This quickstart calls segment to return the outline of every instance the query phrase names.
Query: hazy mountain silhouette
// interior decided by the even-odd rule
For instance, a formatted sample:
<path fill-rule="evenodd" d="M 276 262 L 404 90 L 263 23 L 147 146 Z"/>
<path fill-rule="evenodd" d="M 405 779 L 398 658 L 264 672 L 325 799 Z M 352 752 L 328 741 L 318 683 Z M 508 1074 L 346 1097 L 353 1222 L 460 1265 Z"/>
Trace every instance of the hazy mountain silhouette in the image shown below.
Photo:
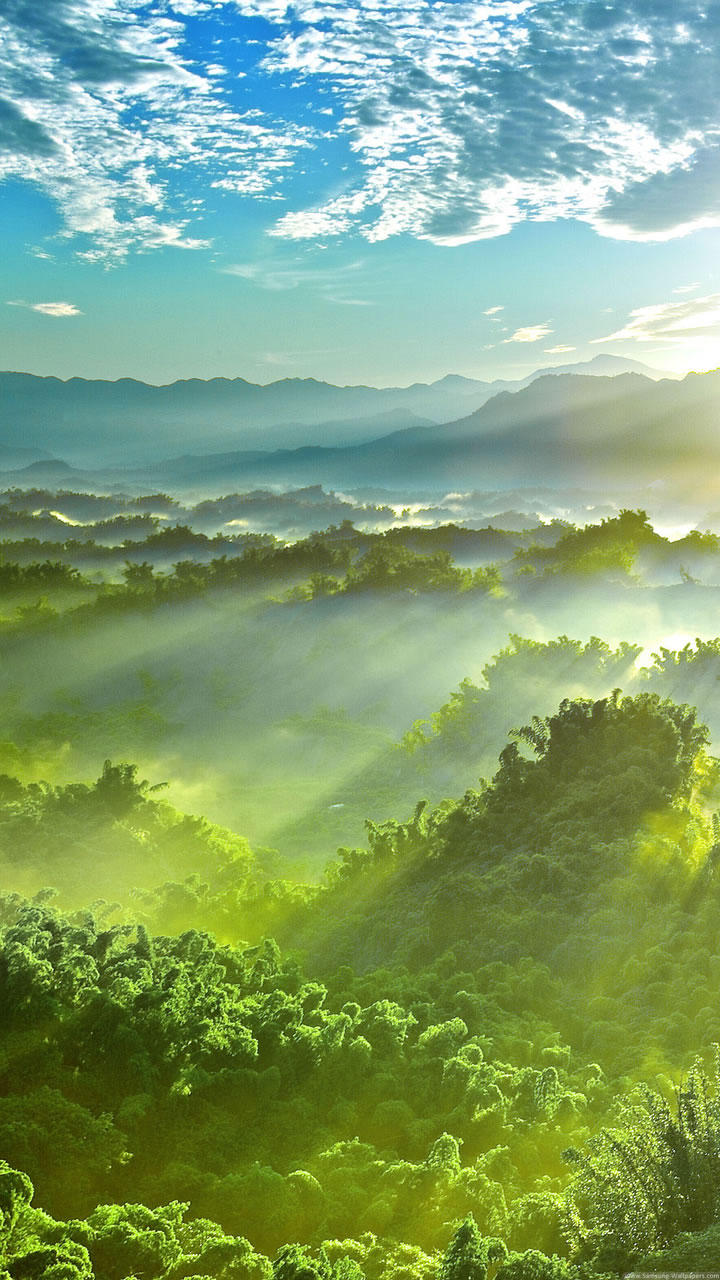
<path fill-rule="evenodd" d="M 29 448 L 66 458 L 76 465 L 96 467 L 99 463 L 156 461 L 171 453 L 277 449 L 313 445 L 336 447 L 361 443 L 406 427 L 454 421 L 476 410 L 502 390 L 517 391 L 548 372 L 542 369 L 518 382 L 483 382 L 451 374 L 431 384 L 418 383 L 404 388 L 340 387 L 313 379 L 285 379 L 262 386 L 239 379 L 185 380 L 157 387 L 130 378 L 111 382 L 73 378 L 66 381 L 21 373 L 0 373 L 0 436 L 6 446 Z M 653 378 L 662 376 L 659 372 L 615 356 L 601 355 L 590 362 L 566 369 L 603 376 L 631 371 Z"/>
<path fill-rule="evenodd" d="M 0 450 L 0 483 L 7 487 L 32 488 L 37 487 L 79 489 L 102 487 L 105 477 L 74 468 L 61 459 L 51 458 L 37 460 L 25 466 L 9 468 L 5 463 L 3 454 Z"/>
<path fill-rule="evenodd" d="M 384 485 L 446 489 L 486 488 L 536 484 L 584 486 L 663 483 L 675 487 L 701 485 L 704 492 L 713 492 L 715 466 L 720 464 L 719 414 L 720 376 L 720 372 L 655 382 L 634 373 L 609 378 L 561 374 L 543 376 L 516 393 L 502 392 L 472 414 L 450 423 L 401 430 L 367 443 L 344 448 L 307 447 L 270 453 L 242 451 L 213 455 L 185 455 L 143 470 L 153 483 L 183 487 L 222 486 L 235 488 L 258 483 L 278 484 L 321 483 L 335 486 Z"/>

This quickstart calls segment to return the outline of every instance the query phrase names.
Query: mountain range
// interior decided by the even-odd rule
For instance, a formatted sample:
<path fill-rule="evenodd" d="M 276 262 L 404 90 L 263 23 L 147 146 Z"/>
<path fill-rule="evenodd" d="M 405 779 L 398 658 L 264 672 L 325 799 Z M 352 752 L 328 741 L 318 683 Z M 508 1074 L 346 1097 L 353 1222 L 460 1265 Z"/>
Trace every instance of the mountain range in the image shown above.
<path fill-rule="evenodd" d="M 617 491 L 651 485 L 659 493 L 693 495 L 711 504 L 720 500 L 720 370 L 676 380 L 654 380 L 632 371 L 609 377 L 576 372 L 544 374 L 516 391 L 501 391 L 471 413 L 441 424 L 418 423 L 380 434 L 374 439 L 337 446 L 304 445 L 295 449 L 206 451 L 197 438 L 192 451 L 135 465 L 78 467 L 63 459 L 39 458 L 23 468 L 4 469 L 0 484 L 27 487 L 99 488 L 135 492 L 161 489 L 189 494 L 241 492 L 263 485 L 276 491 L 315 483 L 341 491 L 373 486 L 401 492 L 423 490 L 431 493 L 544 485 L 553 488 L 576 487 Z"/>
<path fill-rule="evenodd" d="M 420 487 L 436 491 L 475 488 L 503 488 L 529 484 L 584 487 L 663 484 L 677 489 L 698 486 L 711 498 L 720 473 L 720 371 L 681 380 L 653 382 L 634 373 L 607 378 L 573 374 L 546 375 L 517 392 L 501 392 L 470 415 L 449 424 L 406 428 L 365 443 L 338 448 L 306 447 L 269 453 L 242 451 L 213 455 L 185 455 L 144 469 L 155 485 L 177 488 L 245 488 L 259 483 L 273 485 L 320 483 L 338 488 L 383 484 L 396 489 Z"/>
<path fill-rule="evenodd" d="M 611 355 L 599 355 L 588 363 L 539 370 L 523 380 L 484 382 L 451 374 L 431 384 L 417 383 L 407 387 L 337 386 L 312 379 L 286 379 L 261 386 L 241 379 L 185 380 L 158 387 L 128 378 L 109 382 L 72 378 L 68 380 L 9 372 L 0 373 L 0 467 L 11 468 L 48 456 L 61 457 L 76 466 L 147 464 L 173 454 L 292 449 L 304 446 L 341 447 L 365 443 L 398 430 L 427 427 L 465 418 L 502 392 L 517 392 L 550 373 L 607 377 L 633 372 L 650 379 L 665 377 L 658 370 Z M 33 456 L 11 458 L 7 450 L 24 450 Z"/>

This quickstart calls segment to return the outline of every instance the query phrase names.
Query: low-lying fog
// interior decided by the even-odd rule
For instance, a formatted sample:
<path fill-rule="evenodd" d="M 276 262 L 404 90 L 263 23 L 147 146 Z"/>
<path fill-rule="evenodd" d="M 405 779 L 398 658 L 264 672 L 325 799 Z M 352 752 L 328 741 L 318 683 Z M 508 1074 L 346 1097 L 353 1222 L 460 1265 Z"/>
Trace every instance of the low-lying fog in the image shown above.
<path fill-rule="evenodd" d="M 189 531 L 212 538 L 252 515 L 253 534 L 272 533 L 280 542 L 332 524 L 342 541 L 344 520 L 360 531 L 407 530 L 409 548 L 425 555 L 435 548 L 421 532 L 453 524 L 445 542 L 458 564 L 499 564 L 503 584 L 497 592 L 379 590 L 294 599 L 286 581 L 207 592 L 123 610 L 66 612 L 52 623 L 5 626 L 0 684 L 8 745 L 0 769 L 65 781 L 97 777 L 107 757 L 135 762 L 150 782 L 169 782 L 166 798 L 183 810 L 200 813 L 278 851 L 286 871 L 317 871 L 338 845 L 362 842 L 364 818 L 402 817 L 418 798 L 457 794 L 491 773 L 510 728 L 554 709 L 562 698 L 647 688 L 697 703 L 720 748 L 720 717 L 715 696 L 720 656 L 649 672 L 654 652 L 720 636 L 720 556 L 687 546 L 642 550 L 631 574 L 605 570 L 581 575 L 548 573 L 513 557 L 533 546 L 552 547 L 570 526 L 612 519 L 624 497 L 543 492 L 421 494 L 403 507 L 394 494 L 333 495 L 314 490 L 278 494 L 241 494 L 185 506 L 165 494 L 135 500 L 106 495 L 14 491 L 0 496 L 7 561 L 28 535 L 47 541 L 67 530 L 73 538 L 57 544 L 57 555 L 89 573 L 80 534 L 117 554 L 99 569 L 103 577 L 119 582 L 125 559 L 152 561 L 160 570 L 187 558 L 204 563 L 218 555 L 242 555 L 244 545 L 194 543 Z M 464 750 L 452 729 L 444 747 L 422 743 L 434 731 L 426 722 L 414 752 L 397 745 L 417 721 L 427 721 L 466 682 L 463 706 L 468 713 Z M 553 643 L 563 635 L 583 644 L 598 636 L 612 648 L 635 646 L 611 659 L 600 649 Z M 666 529 L 674 539 L 688 530 L 687 512 L 675 511 Z M 177 531 L 174 549 L 151 545 L 157 530 Z M 511 635 L 540 644 L 512 649 Z M 484 530 L 464 539 L 458 531 Z"/>

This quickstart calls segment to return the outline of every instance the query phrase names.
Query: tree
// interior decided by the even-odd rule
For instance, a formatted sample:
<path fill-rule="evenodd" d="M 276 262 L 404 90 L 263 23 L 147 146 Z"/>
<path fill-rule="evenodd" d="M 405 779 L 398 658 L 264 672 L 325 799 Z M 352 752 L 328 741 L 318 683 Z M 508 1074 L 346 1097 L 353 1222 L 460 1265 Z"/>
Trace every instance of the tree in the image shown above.
<path fill-rule="evenodd" d="M 439 1274 L 439 1280 L 486 1280 L 490 1264 L 504 1261 L 507 1257 L 507 1250 L 503 1242 L 495 1238 L 482 1238 L 472 1214 L 470 1214 L 456 1231 L 443 1258 Z"/>
<path fill-rule="evenodd" d="M 685 1080 L 676 1090 L 672 1106 L 657 1091 L 640 1089 L 639 1101 L 627 1104 L 624 1129 L 605 1129 L 589 1143 L 585 1154 L 571 1148 L 564 1155 L 577 1169 L 575 1185 L 577 1243 L 587 1235 L 580 1224 L 584 1217 L 601 1242 L 600 1257 L 604 1261 L 608 1245 L 613 1263 L 619 1258 L 623 1264 L 636 1261 L 644 1253 L 665 1248 L 682 1232 L 700 1232 L 714 1223 L 720 1201 L 720 1046 L 715 1046 L 715 1069 L 709 1074 L 697 1059 Z"/>
<path fill-rule="evenodd" d="M 123 576 L 126 585 L 129 590 L 139 593 L 146 593 L 152 590 L 155 582 L 153 565 L 146 561 L 136 564 L 126 560 Z"/>
<path fill-rule="evenodd" d="M 94 792 L 97 798 L 118 818 L 124 817 L 145 800 L 148 793 L 162 789 L 168 784 L 162 783 L 151 786 L 148 781 L 137 777 L 138 769 L 135 764 L 122 763 L 114 766 L 110 760 L 105 760 L 102 774 L 95 783 Z"/>
<path fill-rule="evenodd" d="M 459 1149 L 463 1139 L 458 1139 L 445 1131 L 434 1143 L 426 1159 L 426 1163 L 428 1167 L 452 1174 L 459 1173 L 461 1166 Z"/>
<path fill-rule="evenodd" d="M 313 1257 L 309 1249 L 298 1244 L 289 1244 L 281 1247 L 276 1256 L 273 1266 L 273 1280 L 333 1280 L 331 1265 L 324 1249 L 320 1250 L 317 1257 Z"/>
<path fill-rule="evenodd" d="M 578 1273 L 570 1268 L 565 1260 L 556 1256 L 549 1256 L 532 1249 L 522 1253 L 511 1253 L 496 1275 L 495 1280 L 574 1280 Z M 600 1276 L 596 1280 L 603 1280 Z"/>
<path fill-rule="evenodd" d="M 23 1209 L 30 1204 L 33 1196 L 33 1184 L 27 1175 L 14 1169 L 3 1160 L 0 1164 L 0 1247 L 4 1248 L 7 1239 L 14 1228 Z"/>

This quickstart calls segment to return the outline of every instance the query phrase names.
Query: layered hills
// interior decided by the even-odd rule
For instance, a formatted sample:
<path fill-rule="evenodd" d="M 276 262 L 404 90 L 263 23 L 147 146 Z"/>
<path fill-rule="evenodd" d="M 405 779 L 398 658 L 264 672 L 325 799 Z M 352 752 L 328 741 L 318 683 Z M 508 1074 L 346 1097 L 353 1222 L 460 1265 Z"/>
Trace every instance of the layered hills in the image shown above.
<path fill-rule="evenodd" d="M 291 450 L 237 450 L 204 453 L 198 450 L 140 466 L 67 470 L 59 460 L 38 461 L 4 474 L 7 483 L 30 485 L 49 482 L 131 490 L 139 486 L 184 491 L 226 492 L 264 485 L 279 489 L 318 483 L 340 489 L 387 485 L 396 491 L 444 491 L 544 485 L 557 488 L 577 486 L 607 491 L 650 485 L 676 495 L 691 494 L 711 503 L 716 497 L 715 468 L 720 461 L 717 429 L 720 372 L 654 382 L 632 372 L 612 378 L 565 374 L 543 376 L 518 392 L 501 392 L 472 413 L 453 422 L 395 430 L 370 441 L 338 447 L 306 446 Z"/>
<path fill-rule="evenodd" d="M 161 387 L 127 378 L 112 382 L 72 378 L 67 381 L 21 373 L 0 372 L 0 430 L 4 446 L 34 450 L 34 457 L 51 454 L 78 465 L 145 463 L 184 451 L 205 452 L 288 449 L 308 444 L 338 447 L 366 442 L 396 430 L 453 421 L 467 416 L 500 392 L 518 390 L 550 371 L 541 369 L 521 381 L 484 382 L 452 374 L 431 384 L 418 383 L 407 387 L 336 386 L 313 379 L 286 379 L 261 386 L 241 379 L 183 380 Z M 632 371 L 650 379 L 663 376 L 644 365 L 602 354 L 586 364 L 565 367 L 558 371 L 607 376 Z M 0 465 L 19 466 L 21 461 L 0 456 Z"/>

